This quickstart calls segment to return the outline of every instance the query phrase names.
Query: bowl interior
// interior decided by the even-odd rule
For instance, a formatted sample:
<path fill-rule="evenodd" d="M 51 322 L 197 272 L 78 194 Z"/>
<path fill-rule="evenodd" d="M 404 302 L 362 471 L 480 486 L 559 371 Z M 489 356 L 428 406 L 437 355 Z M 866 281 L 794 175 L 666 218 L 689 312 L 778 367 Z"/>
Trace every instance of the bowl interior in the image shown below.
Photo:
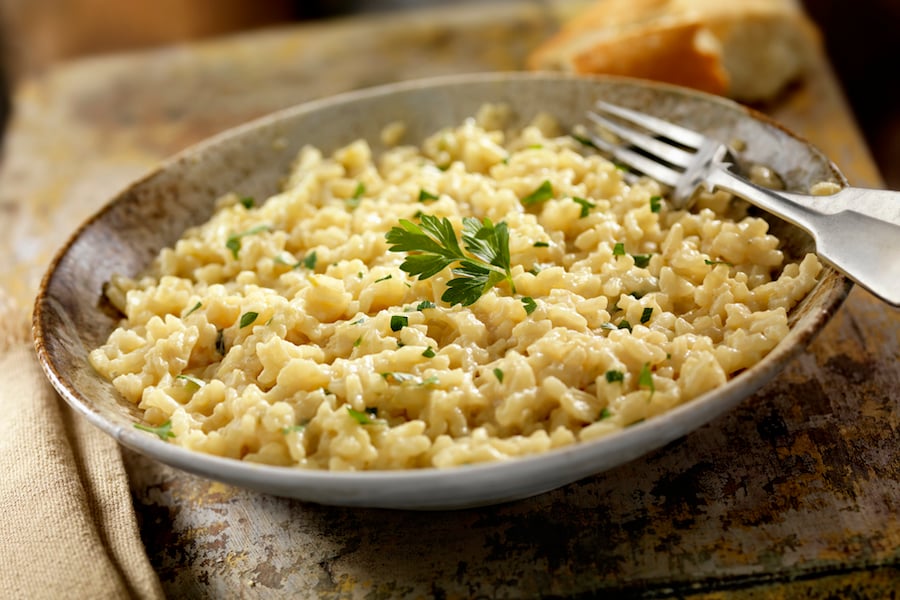
<path fill-rule="evenodd" d="M 120 442 L 169 464 L 218 479 L 266 491 L 325 503 L 416 508 L 441 508 L 490 503 L 537 493 L 619 464 L 663 444 L 712 419 L 770 379 L 812 337 L 843 300 L 849 288 L 848 281 L 827 267 L 816 288 L 790 315 L 792 333 L 766 359 L 722 387 L 660 417 L 601 440 L 515 461 L 519 468 L 510 469 L 508 463 L 445 471 L 334 474 L 252 465 L 193 453 L 164 443 L 133 428 L 141 412 L 95 373 L 86 360 L 89 351 L 103 343 L 119 319 L 103 299 L 102 288 L 114 273 L 133 276 L 142 271 L 162 247 L 173 244 L 187 227 L 203 222 L 212 214 L 216 198 L 229 191 L 264 199 L 275 192 L 300 147 L 309 143 L 327 152 L 359 138 L 368 139 L 376 152 L 381 149 L 380 131 L 388 122 L 404 121 L 407 131 L 404 140 L 415 144 L 440 127 L 452 125 L 474 114 L 486 102 L 508 104 L 521 124 L 543 111 L 553 114 L 565 129 L 585 121 L 585 112 L 600 98 L 678 122 L 727 143 L 738 138 L 745 143 L 744 160 L 774 167 L 790 190 L 805 191 L 818 180 L 845 184 L 841 175 L 819 151 L 780 127 L 729 101 L 672 87 L 618 78 L 589 78 L 544 74 L 485 74 L 409 82 L 352 93 L 288 109 L 223 134 L 186 151 L 117 195 L 74 234 L 49 267 L 34 308 L 34 336 L 39 359 L 51 382 L 71 405 Z M 800 230 L 772 218 L 773 229 L 785 239 L 785 252 L 796 257 L 814 249 L 811 239 Z"/>

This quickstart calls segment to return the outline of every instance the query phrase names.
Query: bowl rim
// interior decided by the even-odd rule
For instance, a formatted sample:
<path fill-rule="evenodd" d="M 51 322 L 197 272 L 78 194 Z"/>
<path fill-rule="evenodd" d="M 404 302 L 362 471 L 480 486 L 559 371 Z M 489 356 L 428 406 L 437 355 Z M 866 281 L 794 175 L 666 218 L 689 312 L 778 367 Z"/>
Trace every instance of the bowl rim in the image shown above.
<path fill-rule="evenodd" d="M 41 281 L 32 314 L 32 336 L 39 363 L 48 380 L 67 403 L 90 422 L 123 445 L 172 466 L 213 479 L 234 483 L 234 477 L 222 478 L 222 471 L 232 472 L 245 482 L 237 484 L 252 488 L 267 487 L 263 480 L 273 477 L 284 481 L 281 495 L 293 496 L 292 490 L 303 492 L 306 486 L 324 486 L 353 493 L 360 482 L 386 486 L 416 483 L 436 489 L 494 481 L 512 467 L 528 473 L 542 473 L 556 465 L 576 463 L 595 463 L 600 455 L 622 453 L 630 455 L 614 464 L 623 464 L 694 430 L 727 411 L 771 380 L 794 356 L 800 353 L 843 303 L 853 283 L 826 264 L 814 290 L 824 285 L 825 278 L 835 280 L 815 314 L 807 315 L 802 328 L 791 327 L 788 336 L 762 358 L 760 362 L 730 378 L 727 383 L 651 418 L 599 439 L 578 442 L 536 454 L 454 468 L 435 467 L 344 472 L 253 463 L 199 452 L 166 442 L 134 428 L 126 428 L 104 417 L 58 366 L 47 345 L 54 332 L 49 330 L 48 314 L 53 311 L 53 287 L 62 261 L 87 230 L 97 223 L 129 192 L 176 165 L 184 164 L 222 142 L 263 126 L 336 104 L 345 104 L 426 88 L 505 80 L 544 82 L 575 80 L 619 83 L 694 98 L 721 105 L 725 110 L 736 110 L 797 140 L 822 159 L 842 187 L 848 185 L 845 177 L 827 156 L 799 135 L 764 114 L 730 100 L 673 85 L 619 76 L 590 76 L 545 72 L 493 72 L 446 75 L 401 81 L 311 100 L 264 115 L 223 131 L 181 150 L 121 189 L 78 226 L 53 257 Z M 392 508 L 459 508 L 497 503 L 529 496 L 557 487 L 561 484 L 539 490 L 476 502 L 465 502 L 457 506 L 436 501 L 420 506 L 395 506 L 396 502 L 350 496 L 343 502 L 324 502 L 330 504 Z M 663 443 L 629 454 L 630 440 L 638 435 L 660 435 Z M 720 405 L 713 415 L 696 424 L 698 408 L 715 402 Z M 667 430 L 690 427 L 674 437 L 666 437 Z"/>

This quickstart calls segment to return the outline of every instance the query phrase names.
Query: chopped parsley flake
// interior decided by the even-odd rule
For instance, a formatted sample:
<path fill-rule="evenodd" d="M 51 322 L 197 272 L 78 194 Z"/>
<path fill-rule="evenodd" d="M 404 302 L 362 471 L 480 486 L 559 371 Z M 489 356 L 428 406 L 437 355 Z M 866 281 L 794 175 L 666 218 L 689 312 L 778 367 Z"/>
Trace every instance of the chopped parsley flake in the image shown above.
<path fill-rule="evenodd" d="M 424 202 L 431 201 L 439 199 L 438 195 L 431 193 L 423 189 L 420 189 L 418 200 L 420 202 Z"/>
<path fill-rule="evenodd" d="M 661 196 L 655 195 L 650 197 L 650 206 L 651 212 L 656 213 L 660 212 L 661 206 Z"/>
<path fill-rule="evenodd" d="M 495 368 L 493 369 L 493 373 L 500 384 L 501 382 L 502 384 L 504 377 L 504 372 L 499 368 Z"/>
<path fill-rule="evenodd" d="M 233 257 L 236 261 L 238 258 L 239 252 L 242 246 L 242 238 L 270 230 L 269 225 L 260 225 L 239 233 L 230 235 L 226 240 L 226 248 L 230 250 Z"/>
<path fill-rule="evenodd" d="M 419 303 L 416 307 L 416 311 L 422 311 L 428 309 L 435 308 L 436 306 L 434 303 L 428 300 L 424 300 Z"/>
<path fill-rule="evenodd" d="M 632 326 L 629 321 L 623 318 L 619 323 L 617 327 L 619 329 L 627 329 L 630 333 L 632 330 Z"/>
<path fill-rule="evenodd" d="M 215 348 L 218 353 L 223 356 L 226 354 L 226 350 L 224 338 L 224 329 L 218 329 L 215 341 Z"/>
<path fill-rule="evenodd" d="M 638 254 L 632 255 L 636 268 L 646 268 L 649 264 L 652 254 Z"/>
<path fill-rule="evenodd" d="M 181 318 L 185 318 L 191 314 L 198 310 L 202 307 L 202 303 L 198 301 L 194 306 L 181 316 L 183 317 Z"/>
<path fill-rule="evenodd" d="M 376 283 L 388 280 L 392 278 L 392 274 L 389 274 L 385 276 L 375 280 L 374 283 Z"/>
<path fill-rule="evenodd" d="M 404 315 L 392 315 L 390 321 L 390 326 L 391 330 L 395 332 L 400 331 L 404 327 L 408 326 L 408 317 Z"/>
<path fill-rule="evenodd" d="M 169 438 L 174 438 L 175 434 L 171 431 L 172 427 L 171 419 L 159 426 L 155 427 L 139 423 L 134 424 L 134 428 L 157 435 L 161 440 L 165 441 Z"/>
<path fill-rule="evenodd" d="M 650 319 L 652 315 L 653 311 L 653 307 L 645 307 L 642 312 L 640 320 L 641 324 L 647 323 Z"/>
<path fill-rule="evenodd" d="M 650 398 L 655 391 L 655 387 L 649 363 L 644 363 L 640 372 L 638 382 L 639 387 L 650 389 Z"/>
<path fill-rule="evenodd" d="M 347 406 L 347 412 L 359 425 L 370 425 L 375 424 L 381 420 L 375 418 L 377 414 L 377 409 L 367 407 L 364 412 L 356 410 L 349 406 Z"/>
<path fill-rule="evenodd" d="M 534 242 L 533 247 L 538 248 L 545 247 L 549 247 L 549 243 L 548 242 L 540 241 L 536 241 L 538 242 Z"/>
<path fill-rule="evenodd" d="M 246 209 L 252 209 L 255 205 L 255 199 L 251 196 L 247 196 L 240 198 L 240 204 Z"/>
<path fill-rule="evenodd" d="M 580 218 L 584 218 L 588 216 L 591 208 L 595 208 L 595 204 L 583 198 L 573 197 L 572 199 L 575 203 L 579 204 L 581 208 L 580 213 Z"/>
<path fill-rule="evenodd" d="M 590 147 L 595 149 L 599 149 L 595 143 L 590 139 L 588 137 L 572 133 L 570 136 L 581 144 L 585 146 Z"/>
<path fill-rule="evenodd" d="M 526 296 L 521 299 L 523 306 L 525 310 L 528 315 L 532 314 L 537 307 L 536 301 L 532 297 Z"/>
<path fill-rule="evenodd" d="M 623 256 L 626 254 L 624 246 L 624 243 L 615 243 L 613 250 L 613 256 Z"/>
<path fill-rule="evenodd" d="M 246 327 L 253 323 L 258 317 L 258 312 L 249 311 L 243 314 L 240 318 L 239 327 L 242 328 Z"/>
<path fill-rule="evenodd" d="M 612 416 L 612 412 L 606 407 L 604 407 L 601 411 L 599 415 L 599 420 L 603 420 L 611 417 Z"/>
<path fill-rule="evenodd" d="M 187 386 L 188 385 L 197 389 L 205 385 L 204 381 L 192 376 L 184 374 L 180 374 L 175 378 L 185 381 Z"/>
<path fill-rule="evenodd" d="M 282 428 L 282 433 L 286 435 L 293 432 L 299 432 L 304 430 L 307 426 L 309 422 L 303 422 L 298 424 L 289 426 Z"/>
<path fill-rule="evenodd" d="M 713 266 L 721 264 L 731 267 L 735 266 L 731 263 L 726 261 L 720 260 L 714 260 L 706 259 L 704 260 L 705 264 Z"/>
<path fill-rule="evenodd" d="M 310 270 L 314 270 L 317 262 L 317 256 L 315 251 L 312 251 L 301 260 L 296 262 L 288 262 L 281 254 L 273 259 L 276 263 L 289 266 L 292 269 L 296 269 L 302 266 Z M 362 274 L 358 273 L 359 277 L 362 278 Z"/>
<path fill-rule="evenodd" d="M 521 199 L 521 203 L 526 206 L 529 206 L 541 203 L 552 198 L 553 196 L 553 189 L 550 180 L 546 180 L 541 183 L 541 185 L 532 192 Z"/>
<path fill-rule="evenodd" d="M 409 373 L 395 372 L 384 372 L 379 374 L 387 381 L 391 383 L 402 384 L 408 384 L 420 386 L 426 386 L 435 385 L 439 383 L 437 376 L 432 376 L 422 379 L 415 375 Z"/>
<path fill-rule="evenodd" d="M 610 369 L 605 374 L 605 378 L 608 383 L 620 382 L 624 381 L 624 374 L 621 370 Z"/>
<path fill-rule="evenodd" d="M 436 354 L 432 347 L 429 345 L 426 349 L 426 350 L 422 352 L 422 356 L 428 358 L 432 358 L 436 356 Z"/>
<path fill-rule="evenodd" d="M 352 209 L 358 207 L 361 201 L 362 197 L 365 193 L 366 189 L 365 185 L 361 182 L 359 182 L 356 187 L 352 196 L 346 200 L 346 205 Z"/>

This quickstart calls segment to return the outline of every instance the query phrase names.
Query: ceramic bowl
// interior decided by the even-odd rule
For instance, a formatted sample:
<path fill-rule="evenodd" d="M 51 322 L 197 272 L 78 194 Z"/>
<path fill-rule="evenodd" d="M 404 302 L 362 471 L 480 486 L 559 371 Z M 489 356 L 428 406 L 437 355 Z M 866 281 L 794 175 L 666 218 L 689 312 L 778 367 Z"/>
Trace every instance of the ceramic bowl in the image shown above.
<path fill-rule="evenodd" d="M 362 136 L 378 151 L 381 127 L 399 119 L 407 124 L 407 140 L 416 141 L 443 126 L 452 125 L 473 114 L 485 102 L 506 102 L 520 119 L 530 119 L 539 111 L 551 112 L 568 128 L 580 122 L 595 99 L 602 99 L 644 111 L 693 128 L 722 141 L 744 140 L 743 160 L 775 167 L 789 190 L 804 191 L 818 180 L 846 184 L 837 169 L 816 149 L 769 120 L 727 100 L 674 87 L 619 78 L 591 78 L 545 74 L 509 73 L 446 77 L 401 83 L 350 93 L 297 106 L 233 129 L 183 152 L 120 193 L 77 230 L 50 265 L 35 304 L 33 329 L 38 358 L 55 389 L 83 416 L 124 445 L 164 463 L 209 478 L 273 494 L 333 505 L 422 509 L 445 509 L 491 504 L 536 495 L 624 463 L 688 433 L 728 410 L 776 375 L 795 354 L 801 351 L 839 306 L 851 286 L 846 279 L 827 267 L 813 291 L 789 314 L 791 332 L 770 354 L 723 386 L 661 415 L 606 437 L 533 456 L 461 468 L 370 472 L 329 472 L 259 465 L 202 454 L 172 445 L 134 427 L 141 413 L 92 370 L 87 359 L 89 350 L 102 344 L 116 324 L 119 316 L 105 307 L 101 289 L 113 274 L 135 275 L 143 270 L 162 247 L 173 244 L 187 227 L 204 222 L 213 212 L 215 199 L 227 192 L 262 198 L 273 194 L 301 145 L 313 144 L 327 152 Z M 800 256 L 814 247 L 809 237 L 786 223 L 770 219 L 789 256 Z"/>

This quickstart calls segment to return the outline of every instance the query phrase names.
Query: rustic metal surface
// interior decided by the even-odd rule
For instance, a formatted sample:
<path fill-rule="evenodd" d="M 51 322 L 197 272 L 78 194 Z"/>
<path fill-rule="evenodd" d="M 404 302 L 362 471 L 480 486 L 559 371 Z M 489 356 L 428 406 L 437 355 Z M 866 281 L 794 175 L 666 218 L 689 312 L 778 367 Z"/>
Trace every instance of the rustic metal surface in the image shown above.
<path fill-rule="evenodd" d="M 135 502 L 150 557 L 170 597 L 280 597 L 290 592 L 311 597 L 422 597 L 571 596 L 606 590 L 622 595 L 705 598 L 891 597 L 900 577 L 900 469 L 897 440 L 900 421 L 900 314 L 855 289 L 839 313 L 812 345 L 779 378 L 726 416 L 650 455 L 604 474 L 522 502 L 477 510 L 425 513 L 326 508 L 231 488 L 181 473 L 127 453 Z M 0 281 L 26 307 L 49 257 L 78 223 L 110 195 L 165 156 L 215 131 L 295 102 L 373 84 L 442 73 L 521 68 L 525 53 L 552 28 L 557 17 L 541 4 L 525 2 L 318 23 L 246 35 L 208 43 L 66 65 L 19 88 L 0 177 Z M 824 61 L 774 104 L 761 108 L 824 149 L 856 185 L 878 186 L 878 176 Z"/>

